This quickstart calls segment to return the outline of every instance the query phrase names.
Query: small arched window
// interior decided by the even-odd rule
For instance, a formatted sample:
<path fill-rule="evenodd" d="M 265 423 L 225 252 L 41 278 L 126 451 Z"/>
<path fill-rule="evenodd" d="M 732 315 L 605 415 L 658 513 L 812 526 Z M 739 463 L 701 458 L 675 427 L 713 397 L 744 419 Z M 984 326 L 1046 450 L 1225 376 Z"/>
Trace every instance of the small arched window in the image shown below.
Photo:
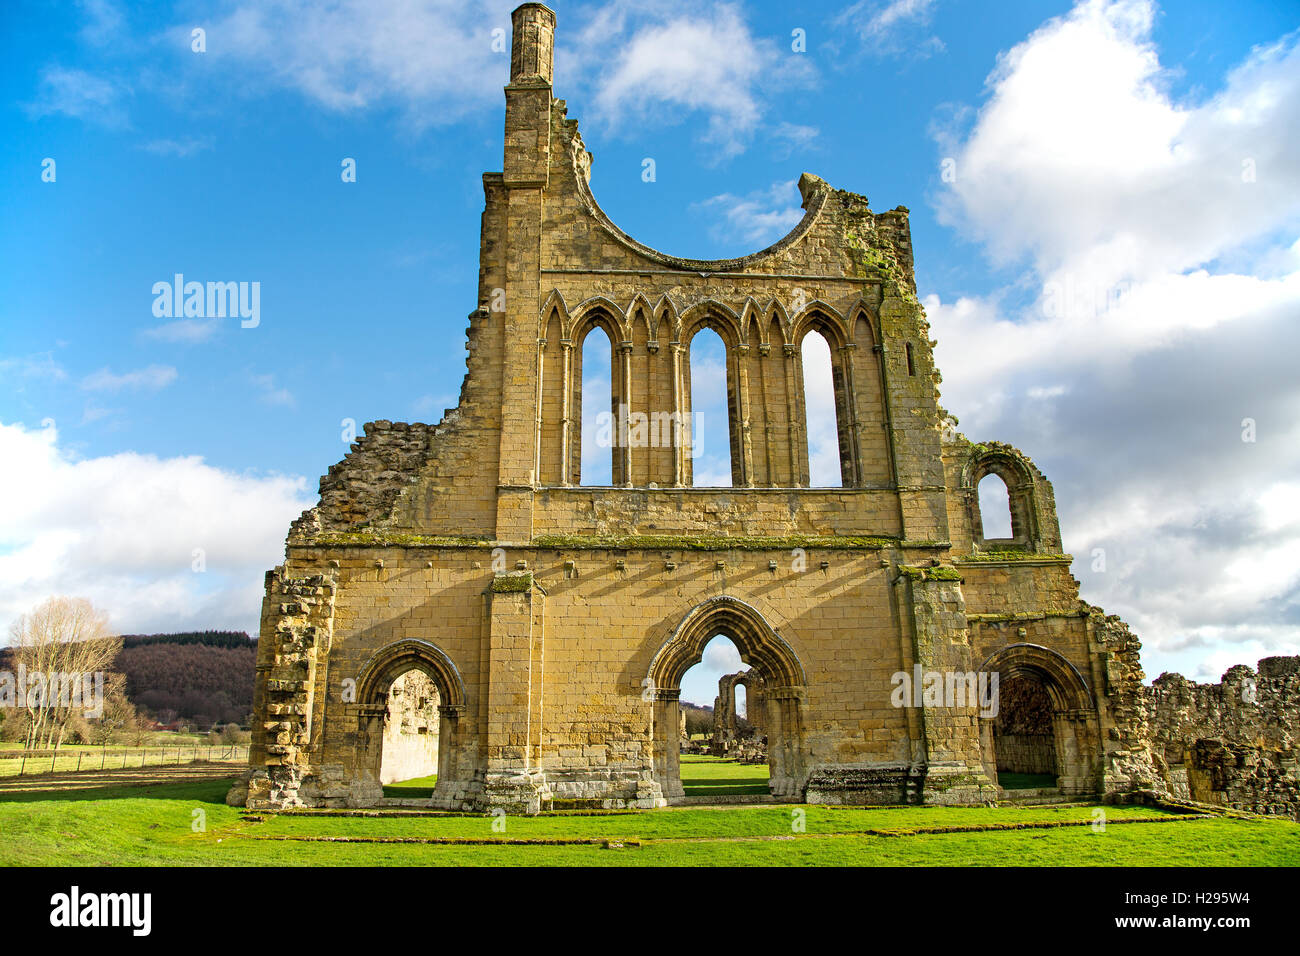
<path fill-rule="evenodd" d="M 986 540 L 1012 539 L 1013 531 L 1009 492 L 1005 481 L 997 474 L 989 473 L 980 480 L 978 487 L 979 511 L 982 527 L 979 535 Z"/>

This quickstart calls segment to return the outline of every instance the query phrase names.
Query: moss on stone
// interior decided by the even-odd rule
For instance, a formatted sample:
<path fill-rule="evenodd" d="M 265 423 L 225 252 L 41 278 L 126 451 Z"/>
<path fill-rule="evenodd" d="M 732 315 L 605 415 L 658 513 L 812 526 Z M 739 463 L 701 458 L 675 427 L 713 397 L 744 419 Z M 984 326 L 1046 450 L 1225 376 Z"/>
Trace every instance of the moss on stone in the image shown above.
<path fill-rule="evenodd" d="M 955 559 L 961 563 L 996 563 L 1022 561 L 1034 561 L 1039 560 L 1057 562 L 1063 561 L 1068 562 L 1073 560 L 1072 555 L 1053 553 L 1037 553 L 1008 548 L 973 552 Z"/>
<path fill-rule="evenodd" d="M 320 546 L 346 546 L 350 545 L 373 546 L 435 547 L 454 548 L 479 548 L 491 546 L 491 538 L 479 537 L 424 535 L 374 530 L 360 530 L 345 532 L 329 532 L 311 537 L 305 544 Z"/>
<path fill-rule="evenodd" d="M 911 565 L 899 565 L 899 572 L 904 576 L 912 580 L 962 581 L 962 576 L 958 569 L 948 566 L 935 566 L 927 567 Z"/>
<path fill-rule="evenodd" d="M 532 572 L 515 572 L 495 575 L 490 589 L 494 593 L 523 593 L 531 590 L 533 582 Z"/>

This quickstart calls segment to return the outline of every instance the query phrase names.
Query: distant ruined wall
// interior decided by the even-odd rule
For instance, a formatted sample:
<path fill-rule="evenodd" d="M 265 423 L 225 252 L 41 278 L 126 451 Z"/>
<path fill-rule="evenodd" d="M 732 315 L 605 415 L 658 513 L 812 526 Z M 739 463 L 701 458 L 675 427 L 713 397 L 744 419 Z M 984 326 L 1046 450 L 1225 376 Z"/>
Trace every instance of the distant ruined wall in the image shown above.
<path fill-rule="evenodd" d="M 1280 815 L 1300 820 L 1300 768 L 1295 745 L 1300 734 L 1300 657 L 1271 657 L 1260 660 L 1258 672 L 1242 664 L 1229 669 L 1218 684 L 1198 684 L 1178 674 L 1162 674 L 1148 689 L 1152 751 L 1165 784 L 1172 796 L 1265 814 Z"/>
<path fill-rule="evenodd" d="M 388 693 L 388 710 L 384 727 L 380 783 L 386 784 L 428 776 L 437 773 L 438 763 L 439 696 L 435 685 L 424 673 L 411 671 L 395 679 Z"/>

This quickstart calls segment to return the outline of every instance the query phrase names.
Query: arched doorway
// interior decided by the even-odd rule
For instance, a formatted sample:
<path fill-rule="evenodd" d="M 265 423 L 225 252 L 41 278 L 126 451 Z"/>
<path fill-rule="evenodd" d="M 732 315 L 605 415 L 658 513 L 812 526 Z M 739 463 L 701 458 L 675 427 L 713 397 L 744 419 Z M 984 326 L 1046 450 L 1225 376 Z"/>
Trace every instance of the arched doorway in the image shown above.
<path fill-rule="evenodd" d="M 763 681 L 771 794 L 782 800 L 802 801 L 807 772 L 803 707 L 806 694 L 806 672 L 788 643 L 775 631 L 758 610 L 736 598 L 721 595 L 704 602 L 689 611 L 653 657 L 644 686 L 654 708 L 652 738 L 654 775 L 668 803 L 679 802 L 685 797 L 681 782 L 679 751 L 679 707 L 682 675 L 702 659 L 705 646 L 719 634 L 733 642 L 743 662 Z"/>
<path fill-rule="evenodd" d="M 465 692 L 461 677 L 453 662 L 436 645 L 420 640 L 404 640 L 385 646 L 366 663 L 357 682 L 358 727 L 358 792 L 365 793 L 365 802 L 376 803 L 383 798 L 382 785 L 398 765 L 432 757 L 437 779 L 430 805 L 451 808 L 459 804 L 468 786 L 461 769 L 469 765 L 460 752 L 459 727 L 465 708 Z M 404 735 L 394 724 L 409 719 L 414 726 L 420 719 L 431 719 L 436 712 L 435 748 L 413 745 L 404 753 L 397 739 Z M 437 697 L 431 709 L 430 697 Z M 421 691 L 428 693 L 421 702 Z"/>
<path fill-rule="evenodd" d="M 993 720 L 992 732 L 998 785 L 1006 790 L 1020 790 L 1037 788 L 1054 788 L 1057 784 L 1057 764 L 1053 709 L 1050 697 L 1042 681 L 1023 675 L 1001 680 L 999 686 L 999 709 Z"/>
<path fill-rule="evenodd" d="M 1074 665 L 1056 651 L 1036 644 L 1017 643 L 995 652 L 979 669 L 998 679 L 998 712 L 992 719 L 980 721 L 986 774 L 995 779 L 997 774 L 1055 776 L 1055 786 L 1064 794 L 1079 795 L 1099 792 L 1101 779 L 1101 741 L 1099 715 L 1087 683 Z"/>
<path fill-rule="evenodd" d="M 436 785 L 438 761 L 440 718 L 439 714 L 440 697 L 435 684 L 421 669 L 413 668 L 398 676 L 389 687 L 383 733 L 380 781 L 384 786 L 393 785 L 402 791 L 393 796 L 427 796 Z"/>

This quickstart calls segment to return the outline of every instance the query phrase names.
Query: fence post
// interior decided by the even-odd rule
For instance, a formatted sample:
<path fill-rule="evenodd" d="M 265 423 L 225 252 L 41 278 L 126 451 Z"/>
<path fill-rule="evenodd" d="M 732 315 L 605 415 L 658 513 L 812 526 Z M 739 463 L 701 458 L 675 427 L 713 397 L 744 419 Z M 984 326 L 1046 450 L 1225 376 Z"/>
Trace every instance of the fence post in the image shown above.
<path fill-rule="evenodd" d="M 79 752 L 78 757 L 78 762 L 76 771 L 80 773 L 82 760 L 84 756 L 84 752 Z"/>

